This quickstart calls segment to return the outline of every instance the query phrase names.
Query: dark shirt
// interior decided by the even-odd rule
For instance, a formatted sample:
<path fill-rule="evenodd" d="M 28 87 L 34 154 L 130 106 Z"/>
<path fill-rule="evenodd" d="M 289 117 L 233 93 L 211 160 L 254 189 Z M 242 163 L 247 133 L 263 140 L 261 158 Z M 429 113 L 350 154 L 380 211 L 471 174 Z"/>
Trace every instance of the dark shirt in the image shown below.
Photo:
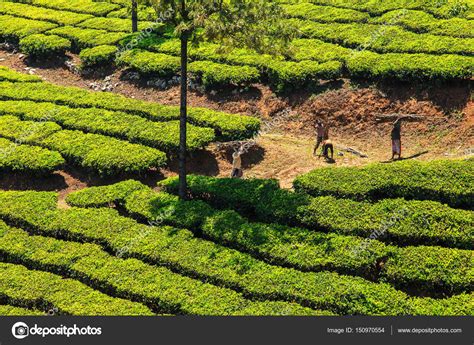
<path fill-rule="evenodd" d="M 400 124 L 395 124 L 393 128 L 391 134 L 391 136 L 392 140 L 400 140 L 401 138 L 401 128 Z"/>

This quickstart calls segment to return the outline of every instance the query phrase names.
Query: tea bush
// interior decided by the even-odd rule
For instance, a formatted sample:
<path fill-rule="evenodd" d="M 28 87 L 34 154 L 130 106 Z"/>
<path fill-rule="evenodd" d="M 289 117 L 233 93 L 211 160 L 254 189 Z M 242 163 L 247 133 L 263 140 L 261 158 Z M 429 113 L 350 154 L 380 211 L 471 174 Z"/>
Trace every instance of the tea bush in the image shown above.
<path fill-rule="evenodd" d="M 41 82 L 42 80 L 41 78 L 35 75 L 31 75 L 20 73 L 3 66 L 0 66 L 0 81 L 19 82 Z"/>
<path fill-rule="evenodd" d="M 57 27 L 57 25 L 49 22 L 39 21 L 15 17 L 7 15 L 0 15 L 0 38 L 4 40 L 11 41 L 17 43 L 21 39 L 27 36 L 34 34 L 43 33 L 47 31 Z"/>
<path fill-rule="evenodd" d="M 39 7 L 17 2 L 2 1 L 2 5 L 0 9 L 0 14 L 8 15 L 30 19 L 50 22 L 61 25 L 75 25 L 87 19 L 93 18 L 93 16 L 89 14 L 81 14 L 72 12 L 62 11 Z"/>
<path fill-rule="evenodd" d="M 87 132 L 107 135 L 157 148 L 170 153 L 177 152 L 179 147 L 179 121 L 153 122 L 142 117 L 121 112 L 115 112 L 94 108 L 71 108 L 50 103 L 42 103 L 27 101 L 0 101 L 0 114 L 12 114 L 25 120 L 42 121 L 46 118 L 50 121 L 58 123 L 65 128 Z M 197 127 L 188 123 L 187 147 L 191 151 L 200 149 L 215 140 L 214 131 L 210 128 Z"/>
<path fill-rule="evenodd" d="M 62 167 L 65 162 L 60 154 L 43 148 L 26 145 L 19 145 L 4 138 L 0 138 L 0 171 L 4 173 L 7 172 L 23 172 L 41 175 L 47 174 Z"/>
<path fill-rule="evenodd" d="M 45 305 L 51 308 L 58 308 L 58 314 L 82 316 L 150 316 L 154 314 L 147 307 L 142 304 L 122 299 L 111 297 L 105 294 L 95 290 L 75 280 L 69 279 L 65 279 L 61 276 L 42 271 L 30 270 L 21 265 L 11 264 L 2 262 L 0 265 L 0 292 L 7 302 L 13 304 L 26 308 L 42 309 Z"/>
<path fill-rule="evenodd" d="M 37 59 L 41 59 L 54 58 L 55 56 L 59 56 L 64 55 L 67 51 L 71 49 L 71 42 L 64 38 L 54 35 L 34 34 L 36 35 L 30 35 L 20 40 L 20 48 L 22 52 L 28 55 L 33 58 Z"/>
<path fill-rule="evenodd" d="M 407 161 L 390 164 L 373 164 L 360 168 L 348 167 L 319 169 L 297 177 L 294 182 L 295 190 L 307 193 L 314 196 L 327 195 L 358 200 L 377 200 L 385 198 L 393 198 L 402 197 L 407 199 L 434 200 L 459 208 L 474 209 L 474 160 L 439 160 L 429 162 Z"/>
<path fill-rule="evenodd" d="M 0 136 L 13 140 L 21 140 L 26 143 L 41 146 L 60 153 L 68 162 L 73 163 L 103 175 L 110 175 L 129 172 L 138 172 L 147 170 L 152 167 L 159 167 L 166 164 L 166 155 L 159 150 L 96 134 L 84 133 L 80 131 L 63 130 L 57 124 L 50 122 L 42 122 L 22 121 L 13 116 L 0 116 Z"/>
<path fill-rule="evenodd" d="M 117 47 L 110 45 L 101 45 L 90 48 L 86 48 L 81 51 L 79 56 L 82 63 L 82 67 L 89 67 L 108 66 L 114 63 L 117 51 Z"/>
<path fill-rule="evenodd" d="M 0 99 L 40 101 L 41 102 L 51 102 L 75 108 L 84 108 L 95 107 L 115 111 L 127 112 L 147 118 L 153 121 L 167 121 L 179 119 L 179 106 L 169 106 L 127 98 L 121 95 L 103 92 L 97 93 L 74 87 L 63 87 L 48 83 L 42 83 L 41 88 L 28 86 L 28 83 L 18 83 L 0 82 Z M 202 127 L 209 127 L 215 130 L 217 140 L 228 141 L 248 139 L 256 135 L 260 128 L 260 121 L 253 117 L 226 113 L 198 107 L 189 107 L 188 112 L 188 119 L 191 124 Z"/>
<path fill-rule="evenodd" d="M 290 303 L 278 302 L 253 302 L 244 298 L 240 294 L 228 289 L 221 288 L 179 275 L 165 268 L 149 265 L 135 259 L 123 259 L 112 256 L 104 251 L 98 245 L 64 241 L 41 236 L 30 236 L 23 230 L 9 228 L 1 235 L 0 248 L 0 256 L 5 260 L 26 265 L 34 269 L 52 271 L 56 273 L 66 272 L 67 277 L 84 281 L 96 288 L 114 291 L 114 296 L 140 301 L 155 310 L 171 313 L 203 315 L 252 315 L 251 310 L 258 310 L 263 316 L 272 313 L 279 315 L 286 311 L 292 315 L 316 315 L 325 313 L 319 312 Z"/>
<path fill-rule="evenodd" d="M 374 204 L 330 197 L 320 197 L 312 198 L 305 194 L 292 192 L 278 187 L 278 183 L 274 180 L 249 179 L 245 180 L 189 175 L 188 180 L 188 188 L 192 198 L 205 200 L 217 208 L 233 209 L 251 218 L 268 223 L 276 223 L 296 225 L 318 230 L 324 230 L 343 234 L 367 237 L 384 229 L 377 237 L 381 240 L 404 244 L 429 244 L 472 249 L 472 243 L 474 216 L 470 211 L 454 209 L 433 201 L 382 200 Z M 177 193 L 177 178 L 170 178 L 158 184 L 170 193 Z M 396 217 L 396 221 L 391 221 L 392 217 Z"/>

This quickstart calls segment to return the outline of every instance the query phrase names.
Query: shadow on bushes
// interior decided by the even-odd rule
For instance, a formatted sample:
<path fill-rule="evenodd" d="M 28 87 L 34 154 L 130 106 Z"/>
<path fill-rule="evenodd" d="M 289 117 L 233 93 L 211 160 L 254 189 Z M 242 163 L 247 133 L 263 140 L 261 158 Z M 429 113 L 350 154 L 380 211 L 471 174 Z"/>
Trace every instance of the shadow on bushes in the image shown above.
<path fill-rule="evenodd" d="M 29 173 L 15 173 L 12 172 L 8 173 L 0 174 L 0 189 L 5 190 L 19 190 L 24 191 L 28 190 L 45 191 L 54 191 L 63 189 L 68 187 L 64 177 L 57 173 L 50 174 L 45 176 L 37 176 L 33 174 Z"/>
<path fill-rule="evenodd" d="M 196 174 L 210 176 L 214 176 L 218 175 L 220 171 L 217 160 L 215 156 L 212 152 L 205 150 L 198 150 L 188 155 L 187 160 L 187 170 L 189 174 Z M 171 157 L 167 165 L 169 170 L 177 174 L 178 170 L 179 161 L 177 156 L 175 157 Z M 156 185 L 152 186 L 155 187 Z"/>

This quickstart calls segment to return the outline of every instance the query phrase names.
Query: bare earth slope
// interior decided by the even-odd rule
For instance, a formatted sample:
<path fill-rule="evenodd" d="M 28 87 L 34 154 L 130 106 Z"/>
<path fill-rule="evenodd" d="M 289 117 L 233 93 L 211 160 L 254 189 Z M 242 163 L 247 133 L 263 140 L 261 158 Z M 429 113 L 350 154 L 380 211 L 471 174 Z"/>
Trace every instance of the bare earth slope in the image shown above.
<path fill-rule="evenodd" d="M 327 163 L 312 156 L 315 118 L 322 118 L 330 124 L 330 134 L 336 146 L 336 166 L 360 165 L 376 161 L 386 161 L 390 156 L 390 125 L 376 123 L 375 114 L 404 113 L 424 115 L 428 119 L 421 123 L 408 123 L 403 125 L 403 149 L 405 157 L 413 159 L 427 159 L 466 156 L 474 146 L 474 106 L 470 83 L 436 86 L 426 86 L 402 84 L 384 85 L 357 85 L 344 81 L 322 84 L 318 90 L 302 91 L 288 95 L 275 95 L 267 86 L 255 85 L 249 90 L 225 90 L 216 94 L 203 94 L 191 92 L 189 100 L 191 106 L 198 106 L 261 117 L 267 123 L 264 134 L 257 138 L 258 146 L 251 149 L 243 158 L 246 177 L 279 178 L 283 187 L 290 187 L 294 177 Z M 73 73 L 63 65 L 33 63 L 25 60 L 21 55 L 0 51 L 0 65 L 5 65 L 21 72 L 37 74 L 48 81 L 61 85 L 90 88 L 91 83 L 103 84 L 104 75 L 85 78 Z M 73 169 L 56 174 L 47 181 L 28 181 L 4 177 L 0 179 L 0 189 L 26 189 L 30 187 L 61 190 L 65 193 L 91 185 L 106 183 L 98 178 L 87 176 Z M 120 70 L 110 76 L 113 91 L 130 97 L 168 104 L 179 104 L 179 87 L 161 91 L 124 80 Z M 195 155 L 189 167 L 190 171 L 209 175 L 226 176 L 230 171 L 230 149 L 218 150 L 213 144 L 207 151 Z M 140 178 L 151 185 L 164 176 L 175 174 L 178 166 L 172 161 L 168 170 Z M 345 147 L 355 148 L 367 154 L 369 158 L 362 158 L 346 152 L 338 152 Z M 71 55 L 72 61 L 77 61 L 77 57 Z"/>

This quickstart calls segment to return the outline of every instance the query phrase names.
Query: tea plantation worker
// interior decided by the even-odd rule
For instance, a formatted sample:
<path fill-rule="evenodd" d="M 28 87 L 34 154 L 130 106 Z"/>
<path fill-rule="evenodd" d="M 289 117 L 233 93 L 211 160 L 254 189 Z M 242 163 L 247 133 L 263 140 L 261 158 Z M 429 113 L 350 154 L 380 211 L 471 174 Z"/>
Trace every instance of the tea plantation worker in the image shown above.
<path fill-rule="evenodd" d="M 401 156 L 401 119 L 398 119 L 393 123 L 393 127 L 391 132 L 392 150 L 392 160 L 394 160 L 396 154 L 400 160 Z"/>
<path fill-rule="evenodd" d="M 314 145 L 313 155 L 316 155 L 316 153 L 319 147 L 323 141 L 324 139 L 328 139 L 328 132 L 326 128 L 326 127 L 322 121 L 318 119 L 316 125 L 316 135 L 317 137 L 315 147 Z"/>
<path fill-rule="evenodd" d="M 334 152 L 334 147 L 332 141 L 329 139 L 325 139 L 322 144 L 322 155 L 326 158 L 324 159 L 331 160 L 332 162 L 333 158 Z M 329 158 L 329 155 L 329 151 L 331 151 L 331 154 Z"/>
<path fill-rule="evenodd" d="M 234 178 L 241 178 L 243 175 L 241 156 L 243 152 L 241 146 L 238 150 L 234 151 L 233 155 L 231 156 L 233 157 L 232 170 L 231 177 Z"/>

